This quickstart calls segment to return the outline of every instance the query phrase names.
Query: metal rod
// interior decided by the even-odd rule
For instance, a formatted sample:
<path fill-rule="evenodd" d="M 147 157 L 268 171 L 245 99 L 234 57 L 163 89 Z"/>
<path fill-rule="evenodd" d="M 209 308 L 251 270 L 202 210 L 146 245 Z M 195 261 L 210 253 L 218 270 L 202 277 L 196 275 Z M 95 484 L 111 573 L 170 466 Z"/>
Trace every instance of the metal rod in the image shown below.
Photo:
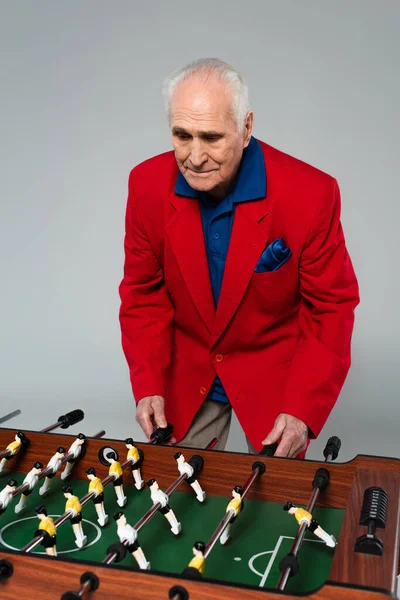
<path fill-rule="evenodd" d="M 60 427 L 61 425 L 62 424 L 58 422 L 45 428 L 39 431 L 42 433 L 47 433 L 52 431 Z"/>
<path fill-rule="evenodd" d="M 12 493 L 12 497 L 15 497 L 20 494 L 25 492 L 25 491 L 29 490 L 29 485 L 27 484 L 23 484 L 21 485 L 15 489 L 16 490 Z"/>
<path fill-rule="evenodd" d="M 60 416 L 57 422 L 41 430 L 42 433 L 47 433 L 61 427 L 65 429 L 77 423 L 78 423 L 84 419 L 84 412 L 80 409 L 76 409 L 69 412 L 64 415 Z"/>
<path fill-rule="evenodd" d="M 302 523 L 299 527 L 291 548 L 290 553 L 297 557 L 297 555 L 301 546 L 308 528 L 307 523 Z M 286 567 L 282 572 L 276 589 L 283 591 L 287 584 L 291 571 L 291 567 Z M 306 508 L 306 511 L 312 514 L 320 491 L 318 487 L 313 489 L 313 490 Z M 329 455 L 325 458 L 325 463 L 330 462 L 333 456 Z"/>
<path fill-rule="evenodd" d="M 106 433 L 106 431 L 104 430 L 102 430 L 95 434 L 96 435 L 91 436 L 91 438 L 96 439 L 103 437 Z"/>
<path fill-rule="evenodd" d="M 134 525 L 134 530 L 138 531 L 147 523 L 148 523 L 161 506 L 159 502 L 151 507 L 139 521 Z M 166 491 L 165 489 L 165 494 L 169 497 L 181 484 L 187 478 L 187 474 L 183 474 L 174 481 Z"/>
<path fill-rule="evenodd" d="M 16 489 L 13 493 L 13 498 L 20 494 L 29 489 L 29 484 L 23 484 Z M 41 472 L 38 476 L 38 480 L 42 480 L 45 476 L 53 470 L 47 467 L 41 471 Z M 61 466 L 68 462 L 69 460 L 73 458 L 73 454 L 68 452 L 61 461 Z M 96 434 L 93 438 L 101 438 L 105 433 L 104 429 Z M 75 459 L 78 460 L 79 456 Z"/>
<path fill-rule="evenodd" d="M 147 523 L 149 522 L 159 509 L 162 506 L 158 503 L 153 505 L 134 526 L 134 530 L 138 531 Z M 187 479 L 187 474 L 183 474 L 177 478 L 165 492 L 168 497 L 179 487 L 181 483 Z M 106 564 L 108 565 L 113 563 L 117 557 L 117 553 L 111 551 L 102 562 L 102 564 Z M 214 437 L 204 449 L 208 450 L 213 448 L 218 441 L 218 438 Z M 128 461 L 122 465 L 122 468 L 131 463 Z M 122 545 L 127 545 L 127 540 L 122 540 Z M 259 472 L 256 468 L 256 474 L 254 478 L 258 475 Z"/>
<path fill-rule="evenodd" d="M 223 533 L 227 527 L 235 513 L 233 510 L 229 510 L 224 516 L 220 522 L 215 530 L 206 546 L 204 554 L 205 559 L 210 554 L 216 543 Z M 243 490 L 242 499 L 246 496 L 251 486 L 260 473 L 260 469 L 256 467 L 248 478 L 243 486 L 242 485 Z"/>
<path fill-rule="evenodd" d="M 31 542 L 20 550 L 27 553 L 31 551 L 37 547 L 41 542 L 43 538 L 43 534 L 33 539 Z M 54 523 L 55 527 L 57 528 L 62 525 L 71 518 L 72 514 L 68 511 L 58 518 Z M 87 504 L 91 498 L 95 496 L 94 492 L 90 492 L 83 497 L 80 501 L 81 506 Z M 102 482 L 103 487 L 105 487 L 115 480 L 116 476 L 112 475 L 108 475 Z M 131 465 L 131 461 L 127 459 L 121 466 L 122 469 L 125 470 Z M 44 477 L 43 473 L 48 469 L 46 469 L 39 474 L 39 479 Z M 62 462 L 67 462 L 68 458 L 68 454 L 63 458 Z"/>
<path fill-rule="evenodd" d="M 83 584 L 82 585 L 79 591 L 77 592 L 80 597 L 82 597 L 85 592 L 91 590 L 91 584 L 90 579 Z"/>
<path fill-rule="evenodd" d="M 148 523 L 161 507 L 161 503 L 157 503 L 153 505 L 133 527 L 137 532 L 146 524 Z M 165 491 L 165 493 L 168 497 L 178 488 L 181 483 L 187 479 L 187 474 L 183 474 L 175 480 Z M 110 552 L 102 562 L 102 564 L 112 564 L 118 556 L 116 552 Z M 122 540 L 122 545 L 127 545 L 127 540 Z"/>
<path fill-rule="evenodd" d="M 211 441 L 205 448 L 205 450 L 209 450 L 213 449 L 218 442 L 220 440 L 216 437 L 211 440 Z"/>
<path fill-rule="evenodd" d="M 215 545 L 218 540 L 227 527 L 229 523 L 234 515 L 234 511 L 230 510 L 225 514 L 224 519 L 222 519 L 212 535 L 209 541 L 206 545 L 204 556 L 206 558 L 208 557 Z"/>
<path fill-rule="evenodd" d="M 22 411 L 19 409 L 16 410 L 0 418 L 0 424 L 2 424 L 11 419 L 19 415 Z"/>
<path fill-rule="evenodd" d="M 118 556 L 116 552 L 110 552 L 102 562 L 101 564 L 104 564 L 109 565 L 115 562 L 115 560 L 117 557 Z M 128 544 L 127 540 L 122 540 L 122 542 L 121 543 L 126 546 Z"/>

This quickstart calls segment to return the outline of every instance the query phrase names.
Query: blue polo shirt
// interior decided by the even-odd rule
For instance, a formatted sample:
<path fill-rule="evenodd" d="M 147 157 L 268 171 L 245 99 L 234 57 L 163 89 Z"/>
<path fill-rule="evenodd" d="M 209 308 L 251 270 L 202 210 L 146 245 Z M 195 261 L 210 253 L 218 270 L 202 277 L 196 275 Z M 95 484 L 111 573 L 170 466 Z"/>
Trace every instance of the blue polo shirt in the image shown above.
<path fill-rule="evenodd" d="M 228 251 L 236 204 L 242 202 L 264 198 L 266 194 L 266 175 L 264 158 L 261 146 L 253 136 L 248 146 L 244 149 L 241 162 L 238 171 L 234 187 L 226 197 L 218 202 L 208 194 L 197 191 L 190 187 L 183 175 L 179 171 L 175 187 L 176 194 L 199 199 L 208 264 L 215 305 L 217 306 L 222 285 L 224 269 Z M 217 375 L 207 397 L 207 398 L 224 402 L 229 402 L 221 382 Z"/>

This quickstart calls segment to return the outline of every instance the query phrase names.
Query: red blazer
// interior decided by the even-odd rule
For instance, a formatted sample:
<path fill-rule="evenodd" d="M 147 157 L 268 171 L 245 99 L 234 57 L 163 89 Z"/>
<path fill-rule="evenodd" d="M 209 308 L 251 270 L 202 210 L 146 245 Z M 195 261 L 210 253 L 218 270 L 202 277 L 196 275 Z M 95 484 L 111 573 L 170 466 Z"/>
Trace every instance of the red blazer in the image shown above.
<path fill-rule="evenodd" d="M 354 320 L 354 310 L 359 301 L 358 285 L 346 247 L 340 220 L 340 193 L 336 180 L 315 168 L 260 141 L 264 154 L 267 177 L 266 198 L 237 204 L 218 308 L 214 306 L 198 200 L 175 195 L 174 190 L 178 169 L 173 151 L 153 157 L 134 168 L 130 174 L 126 221 L 124 278 L 120 284 L 122 345 L 129 365 L 135 402 L 150 394 L 165 396 L 167 420 L 173 424 L 178 442 L 185 436 L 217 373 L 246 435 L 258 451 L 279 413 L 288 413 L 307 423 L 314 436 L 318 435 L 337 399 L 350 366 L 350 344 Z M 293 256 L 275 272 L 254 273 L 256 264 L 267 245 L 282 236 Z"/>

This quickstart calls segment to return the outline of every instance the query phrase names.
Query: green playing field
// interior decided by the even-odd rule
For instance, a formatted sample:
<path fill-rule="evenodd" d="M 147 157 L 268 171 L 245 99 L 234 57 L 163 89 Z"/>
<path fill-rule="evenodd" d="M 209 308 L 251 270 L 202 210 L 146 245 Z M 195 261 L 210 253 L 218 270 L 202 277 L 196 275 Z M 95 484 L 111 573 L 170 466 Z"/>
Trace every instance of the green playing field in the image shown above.
<path fill-rule="evenodd" d="M 279 577 L 279 561 L 289 551 L 297 529 L 297 524 L 294 518 L 283 511 L 282 504 L 245 500 L 243 511 L 232 526 L 231 538 L 225 546 L 217 543 L 206 562 L 205 577 L 263 587 L 276 587 Z M 170 504 L 182 526 L 182 532 L 177 536 L 171 533 L 167 520 L 158 512 L 139 532 L 139 541 L 153 570 L 179 573 L 185 568 L 192 557 L 192 544 L 199 540 L 207 542 L 224 514 L 231 491 L 227 489 L 226 497 L 209 496 L 204 503 L 199 503 L 192 492 L 175 492 L 170 498 Z M 104 528 L 99 527 L 95 510 L 92 501 L 83 508 L 83 526 L 88 539 L 87 547 L 80 550 L 76 547 L 71 525 L 68 521 L 57 530 L 57 551 L 59 556 L 72 559 L 92 561 L 99 563 L 105 558 L 107 546 L 118 540 L 113 514 L 119 509 L 112 484 L 105 489 L 105 507 L 109 517 L 109 524 Z M 45 504 L 50 515 L 57 517 L 64 513 L 65 499 L 60 489 L 67 483 L 55 477 L 49 494 L 43 498 L 38 495 L 39 484 L 30 497 L 26 510 L 17 516 L 14 511 L 15 501 L 0 519 L 0 547 L 19 550 L 32 539 L 39 523 L 33 509 L 40 504 Z M 334 551 L 308 533 L 299 555 L 300 572 L 288 581 L 287 591 L 306 592 L 319 587 L 328 577 Z M 132 527 L 152 505 L 148 488 L 139 492 L 131 485 L 125 485 L 125 491 L 129 501 L 123 510 Z M 338 537 L 345 511 L 338 509 L 316 509 L 314 515 L 324 529 Z M 87 493 L 88 481 L 68 480 L 75 494 L 81 497 Z M 21 484 L 24 474 L 10 473 L 0 478 L 0 490 L 4 487 L 8 478 L 12 476 Z M 138 568 L 134 559 L 129 553 L 121 564 Z M 40 546 L 36 551 L 45 552 Z"/>

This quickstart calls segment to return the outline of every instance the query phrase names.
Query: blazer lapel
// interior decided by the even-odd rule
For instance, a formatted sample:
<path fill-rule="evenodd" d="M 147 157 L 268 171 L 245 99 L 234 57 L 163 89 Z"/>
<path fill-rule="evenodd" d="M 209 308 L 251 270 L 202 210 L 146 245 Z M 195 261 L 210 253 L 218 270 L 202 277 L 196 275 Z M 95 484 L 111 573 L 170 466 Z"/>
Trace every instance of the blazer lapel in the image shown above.
<path fill-rule="evenodd" d="M 215 306 L 209 273 L 199 202 L 196 198 L 179 196 L 172 192 L 170 200 L 176 211 L 166 227 L 166 233 L 189 292 L 196 307 L 205 324 L 211 333 L 215 317 Z"/>
<path fill-rule="evenodd" d="M 268 217 L 267 198 L 239 203 L 236 206 L 232 231 L 224 273 L 213 332 L 213 346 L 225 330 L 238 307 L 246 291 L 258 260 L 268 241 L 270 219 Z"/>

